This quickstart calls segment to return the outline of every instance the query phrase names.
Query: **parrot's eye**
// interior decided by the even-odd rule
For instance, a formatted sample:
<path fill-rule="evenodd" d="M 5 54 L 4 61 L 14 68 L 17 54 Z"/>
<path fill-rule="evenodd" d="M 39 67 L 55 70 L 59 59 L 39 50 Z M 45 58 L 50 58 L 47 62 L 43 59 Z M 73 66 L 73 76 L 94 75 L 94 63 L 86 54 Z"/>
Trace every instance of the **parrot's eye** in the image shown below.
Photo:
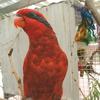
<path fill-rule="evenodd" d="M 23 16 L 19 14 L 15 14 L 17 15 L 16 16 L 21 17 Z"/>

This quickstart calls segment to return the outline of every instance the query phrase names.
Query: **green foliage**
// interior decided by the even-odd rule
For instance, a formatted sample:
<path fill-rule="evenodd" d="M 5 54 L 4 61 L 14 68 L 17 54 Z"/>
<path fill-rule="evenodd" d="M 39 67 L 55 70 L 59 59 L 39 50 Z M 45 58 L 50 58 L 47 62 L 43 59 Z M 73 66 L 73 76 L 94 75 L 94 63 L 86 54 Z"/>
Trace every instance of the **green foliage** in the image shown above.
<path fill-rule="evenodd" d="M 88 45 L 88 44 L 92 42 L 96 43 L 97 41 L 97 37 L 95 35 L 93 30 L 89 29 L 87 29 L 87 37 L 83 40 L 82 41 Z"/>
<path fill-rule="evenodd" d="M 100 100 L 100 85 L 99 81 L 95 80 L 92 82 L 91 88 L 90 86 L 90 91 L 89 95 L 85 98 L 83 99 L 86 100 Z"/>

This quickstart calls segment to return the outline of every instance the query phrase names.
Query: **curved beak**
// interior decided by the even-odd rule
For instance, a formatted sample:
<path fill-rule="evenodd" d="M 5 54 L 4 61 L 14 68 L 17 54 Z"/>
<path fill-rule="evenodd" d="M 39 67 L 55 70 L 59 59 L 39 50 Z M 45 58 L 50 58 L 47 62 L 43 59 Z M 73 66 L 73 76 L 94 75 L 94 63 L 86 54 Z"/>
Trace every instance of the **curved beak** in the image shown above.
<path fill-rule="evenodd" d="M 14 24 L 16 28 L 19 27 L 24 28 L 25 24 L 25 22 L 23 18 L 24 17 L 18 17 L 14 19 Z"/>

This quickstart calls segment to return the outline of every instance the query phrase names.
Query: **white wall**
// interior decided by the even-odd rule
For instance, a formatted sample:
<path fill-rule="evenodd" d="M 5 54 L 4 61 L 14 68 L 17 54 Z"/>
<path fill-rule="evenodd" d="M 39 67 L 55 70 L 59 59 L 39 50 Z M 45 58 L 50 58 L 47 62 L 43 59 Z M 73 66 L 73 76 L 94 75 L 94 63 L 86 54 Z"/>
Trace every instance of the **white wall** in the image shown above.
<path fill-rule="evenodd" d="M 12 61 L 14 62 L 14 66 L 16 69 L 20 77 L 22 78 L 22 68 L 24 57 L 27 51 L 28 45 L 28 40 L 26 35 L 25 34 L 23 35 L 24 32 L 20 29 L 16 29 L 13 24 L 13 20 L 14 18 L 12 15 L 11 17 L 5 18 L 5 19 L 1 21 L 1 24 L 0 29 L 1 27 L 0 34 L 0 57 L 2 69 L 3 77 L 3 82 L 4 88 L 3 88 L 5 93 L 18 94 L 18 92 L 17 83 L 15 78 L 13 74 L 12 73 L 12 67 L 9 60 L 8 53 L 11 48 L 15 49 L 13 51 L 12 59 L 13 59 Z"/>
<path fill-rule="evenodd" d="M 0 69 L 0 98 L 4 98 L 3 87 L 2 78 L 2 74 Z"/>
<path fill-rule="evenodd" d="M 76 47 L 76 46 L 77 45 L 73 44 L 75 31 L 75 15 L 74 10 L 71 6 L 71 5 L 64 2 L 61 3 L 55 4 L 54 4 L 47 6 L 49 7 L 44 7 L 38 10 L 44 14 L 53 27 L 55 31 L 59 41 L 60 45 L 62 48 L 66 53 L 68 57 L 69 66 L 68 67 L 68 72 L 65 79 L 63 87 L 64 92 L 63 96 L 63 100 L 78 100 L 79 97 L 78 92 L 78 79 L 77 64 Z M 9 59 L 7 55 L 8 52 L 10 47 L 12 47 L 14 48 L 13 55 L 13 62 L 15 63 L 14 65 L 18 72 L 18 73 L 22 79 L 22 69 L 23 59 L 27 51 L 28 45 L 28 39 L 27 37 L 22 30 L 14 28 L 13 23 L 13 16 L 12 16 L 8 18 L 7 18 L 0 22 L 0 53 L 2 61 L 2 63 L 1 63 L 3 67 L 2 68 L 3 75 L 4 91 L 7 93 L 18 94 L 18 91 L 16 81 L 14 77 L 11 73 L 11 66 L 9 62 Z M 16 36 L 19 31 L 20 31 L 20 33 L 17 39 L 15 39 Z M 5 43 L 11 40 L 13 39 L 14 40 L 9 43 L 5 44 Z M 4 44 L 1 44 L 1 42 L 4 43 Z M 76 81 L 73 80 L 76 79 Z"/>

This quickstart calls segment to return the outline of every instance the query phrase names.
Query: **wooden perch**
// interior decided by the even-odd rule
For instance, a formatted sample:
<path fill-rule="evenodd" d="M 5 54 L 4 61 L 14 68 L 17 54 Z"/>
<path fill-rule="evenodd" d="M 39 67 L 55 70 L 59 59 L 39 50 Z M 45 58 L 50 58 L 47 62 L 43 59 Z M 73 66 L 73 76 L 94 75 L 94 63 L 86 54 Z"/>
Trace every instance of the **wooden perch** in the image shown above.
<path fill-rule="evenodd" d="M 14 76 L 17 81 L 18 84 L 18 88 L 20 92 L 21 97 L 22 95 L 22 100 L 23 100 L 24 97 L 23 88 L 22 84 L 21 79 L 18 75 L 18 74 L 14 66 L 15 66 L 13 62 L 12 63 L 12 58 L 13 48 L 11 48 L 8 54 L 8 55 L 10 62 L 12 70 L 12 72 Z"/>

